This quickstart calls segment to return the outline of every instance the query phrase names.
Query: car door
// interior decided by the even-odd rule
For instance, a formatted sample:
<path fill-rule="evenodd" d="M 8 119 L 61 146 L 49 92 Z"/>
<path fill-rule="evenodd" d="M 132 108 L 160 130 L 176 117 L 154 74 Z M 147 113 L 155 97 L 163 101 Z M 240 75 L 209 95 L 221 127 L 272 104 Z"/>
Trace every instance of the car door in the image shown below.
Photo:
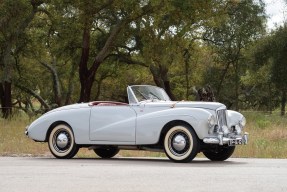
<path fill-rule="evenodd" d="M 110 105 L 112 106 L 107 105 L 101 106 L 97 105 L 92 107 L 91 111 L 90 120 L 90 140 L 97 141 L 107 141 L 123 143 L 125 142 L 130 143 L 135 143 L 135 136 L 136 118 L 136 114 L 134 110 L 128 105 Z"/>

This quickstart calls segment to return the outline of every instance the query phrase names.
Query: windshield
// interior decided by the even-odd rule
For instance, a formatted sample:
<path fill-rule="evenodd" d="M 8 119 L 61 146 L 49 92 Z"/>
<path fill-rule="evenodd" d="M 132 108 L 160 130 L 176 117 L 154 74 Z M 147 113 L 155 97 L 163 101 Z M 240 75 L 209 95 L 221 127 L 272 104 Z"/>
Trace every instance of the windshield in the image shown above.
<path fill-rule="evenodd" d="M 170 101 L 170 99 L 166 93 L 163 89 L 155 86 L 145 85 L 137 85 L 133 86 L 130 86 L 131 90 L 132 90 L 133 94 L 136 98 L 137 102 L 146 101 L 146 100 L 157 101 L 157 100 L 162 101 Z M 136 101 L 132 100 L 129 96 L 130 102 L 130 103 L 134 103 Z"/>

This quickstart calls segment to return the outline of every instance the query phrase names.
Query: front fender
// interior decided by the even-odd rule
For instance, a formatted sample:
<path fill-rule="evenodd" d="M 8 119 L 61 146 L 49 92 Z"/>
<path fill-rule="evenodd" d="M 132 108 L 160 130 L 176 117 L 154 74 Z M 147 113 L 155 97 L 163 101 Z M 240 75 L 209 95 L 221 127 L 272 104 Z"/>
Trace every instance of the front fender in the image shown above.
<path fill-rule="evenodd" d="M 136 144 L 140 145 L 145 144 L 156 144 L 159 140 L 161 131 L 166 124 L 172 121 L 178 120 L 183 121 L 191 125 L 195 131 L 198 137 L 201 139 L 208 135 L 208 125 L 207 120 L 211 113 L 206 110 L 197 108 L 172 108 L 164 110 L 153 112 L 138 116 L 137 120 L 136 137 Z"/>
<path fill-rule="evenodd" d="M 241 121 L 244 116 L 240 113 L 236 111 L 231 110 L 227 110 L 227 121 L 228 127 L 230 127 L 234 126 L 239 125 L 240 119 Z"/>

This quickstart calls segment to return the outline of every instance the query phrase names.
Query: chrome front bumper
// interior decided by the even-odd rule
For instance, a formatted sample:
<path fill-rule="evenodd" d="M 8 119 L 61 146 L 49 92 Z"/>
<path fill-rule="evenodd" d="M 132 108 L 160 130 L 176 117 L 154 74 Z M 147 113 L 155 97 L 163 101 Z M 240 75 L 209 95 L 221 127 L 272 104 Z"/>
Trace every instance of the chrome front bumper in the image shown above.
<path fill-rule="evenodd" d="M 223 133 L 219 133 L 217 137 L 205 137 L 203 140 L 204 143 L 209 144 L 217 144 L 222 145 L 226 144 L 231 145 L 235 145 L 244 144 L 244 145 L 248 144 L 248 135 L 249 135 L 246 131 L 243 136 L 237 136 L 232 138 L 226 137 L 223 136 Z"/>

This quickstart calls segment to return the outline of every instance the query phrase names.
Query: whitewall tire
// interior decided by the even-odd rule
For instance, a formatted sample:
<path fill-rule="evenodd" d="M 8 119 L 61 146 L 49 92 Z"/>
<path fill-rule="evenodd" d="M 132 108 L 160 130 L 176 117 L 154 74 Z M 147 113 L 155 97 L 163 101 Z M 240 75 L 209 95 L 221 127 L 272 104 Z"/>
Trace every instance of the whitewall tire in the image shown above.
<path fill-rule="evenodd" d="M 73 158 L 77 153 L 79 149 L 75 142 L 74 135 L 72 130 L 68 125 L 64 124 L 60 124 L 53 128 L 49 136 L 48 144 L 51 152 L 56 158 L 65 159 Z"/>
<path fill-rule="evenodd" d="M 169 159 L 170 159 L 175 162 L 188 162 L 192 160 L 197 154 L 198 153 L 198 149 L 199 143 L 196 134 L 193 129 L 188 126 L 184 125 L 176 125 L 168 130 L 164 138 L 164 148 L 165 152 Z"/>

